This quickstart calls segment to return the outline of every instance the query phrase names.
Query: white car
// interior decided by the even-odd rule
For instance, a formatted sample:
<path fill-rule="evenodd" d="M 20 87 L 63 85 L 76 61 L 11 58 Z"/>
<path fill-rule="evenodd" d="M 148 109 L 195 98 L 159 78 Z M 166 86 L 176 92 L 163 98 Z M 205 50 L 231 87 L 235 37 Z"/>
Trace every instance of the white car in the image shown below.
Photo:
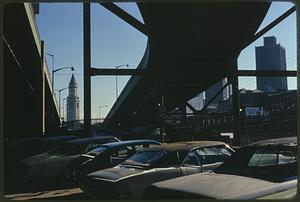
<path fill-rule="evenodd" d="M 145 188 L 152 184 L 152 183 L 173 178 L 197 173 L 215 169 L 228 157 L 234 152 L 229 146 L 222 142 L 214 141 L 196 141 L 194 142 L 184 142 L 164 144 L 141 150 L 120 164 L 112 168 L 92 172 L 82 179 L 80 188 L 91 197 L 97 199 L 140 199 Z"/>
<path fill-rule="evenodd" d="M 238 150 L 230 157 L 225 160 L 223 164 L 210 173 L 202 173 L 189 176 L 180 177 L 156 183 L 154 183 L 145 190 L 143 194 L 145 199 L 252 199 L 274 197 L 282 197 L 293 198 L 296 192 L 295 191 L 297 184 L 297 137 L 290 137 L 288 138 L 282 138 L 265 140 L 253 143 L 243 147 Z M 276 195 L 277 192 L 285 192 L 280 194 Z"/>

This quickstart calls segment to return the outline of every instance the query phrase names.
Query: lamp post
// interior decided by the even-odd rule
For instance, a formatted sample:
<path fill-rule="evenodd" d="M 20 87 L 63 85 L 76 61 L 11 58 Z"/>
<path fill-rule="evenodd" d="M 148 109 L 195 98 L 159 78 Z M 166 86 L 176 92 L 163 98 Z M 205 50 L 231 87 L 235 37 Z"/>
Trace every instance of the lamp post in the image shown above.
<path fill-rule="evenodd" d="M 59 95 L 59 114 L 61 118 L 61 96 L 60 96 L 62 91 L 68 88 L 63 88 L 59 90 L 55 90 L 58 91 Z"/>
<path fill-rule="evenodd" d="M 50 56 L 52 59 L 52 72 L 54 69 L 54 55 L 52 54 L 46 53 L 46 55 Z M 53 78 L 52 79 L 53 81 Z"/>
<path fill-rule="evenodd" d="M 65 67 L 59 68 L 54 70 L 53 68 L 52 73 L 52 91 L 54 88 L 54 73 L 63 69 L 71 69 L 72 72 L 73 70 L 74 72 L 75 68 L 71 66 L 69 67 Z"/>
<path fill-rule="evenodd" d="M 108 107 L 108 105 L 102 105 L 100 106 L 99 107 L 99 122 L 101 118 L 101 108 L 106 107 Z"/>
<path fill-rule="evenodd" d="M 115 80 L 116 78 L 116 100 L 118 97 L 118 87 L 117 74 Z M 121 64 L 123 65 L 119 65 L 114 68 L 118 69 L 120 67 L 124 66 L 129 67 L 129 65 L 127 64 Z"/>

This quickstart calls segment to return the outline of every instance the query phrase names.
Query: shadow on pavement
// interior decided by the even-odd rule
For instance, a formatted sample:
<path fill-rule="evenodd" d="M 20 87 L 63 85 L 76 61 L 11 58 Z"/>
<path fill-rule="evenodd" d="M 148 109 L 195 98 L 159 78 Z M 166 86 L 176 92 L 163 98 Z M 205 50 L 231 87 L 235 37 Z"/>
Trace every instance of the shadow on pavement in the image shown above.
<path fill-rule="evenodd" d="M 75 183 L 67 183 L 55 182 L 43 181 L 39 182 L 35 181 L 34 182 L 25 180 L 15 179 L 11 178 L 6 184 L 4 188 L 5 192 L 6 195 L 11 194 L 16 194 L 32 192 L 39 192 L 55 190 L 60 190 L 73 188 L 78 187 Z"/>

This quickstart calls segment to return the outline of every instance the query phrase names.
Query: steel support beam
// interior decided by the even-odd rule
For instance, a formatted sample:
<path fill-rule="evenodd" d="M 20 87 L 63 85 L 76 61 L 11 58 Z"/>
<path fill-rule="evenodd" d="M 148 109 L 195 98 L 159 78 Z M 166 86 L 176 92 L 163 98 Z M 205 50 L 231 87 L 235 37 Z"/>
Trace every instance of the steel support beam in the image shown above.
<path fill-rule="evenodd" d="M 186 106 L 187 105 L 183 104 L 180 106 L 181 116 L 181 125 L 184 126 L 186 125 L 186 115 L 187 117 L 186 110 Z"/>
<path fill-rule="evenodd" d="M 296 11 L 296 7 L 294 6 L 291 8 L 276 19 L 265 27 L 260 31 L 253 36 L 253 38 L 244 45 L 244 48 L 248 46 L 263 35 L 277 25 L 285 19 L 294 12 Z"/>
<path fill-rule="evenodd" d="M 146 71 L 147 70 L 141 69 L 124 69 L 106 68 L 90 68 L 89 72 L 90 74 L 90 76 L 107 75 L 143 75 Z"/>
<path fill-rule="evenodd" d="M 147 93 L 147 95 L 142 98 L 138 104 L 137 102 L 137 109 L 141 107 L 141 108 L 145 106 L 144 105 L 148 100 L 153 98 L 157 92 L 157 88 L 154 88 L 154 89 Z"/>
<path fill-rule="evenodd" d="M 241 141 L 239 126 L 240 124 L 240 112 L 239 93 L 238 76 L 238 72 L 237 59 L 234 64 L 233 71 L 231 75 L 230 80 L 232 84 L 232 96 L 233 114 L 233 125 L 234 143 L 236 145 L 240 145 Z"/>
<path fill-rule="evenodd" d="M 164 119 L 165 113 L 164 111 L 166 106 L 165 105 L 165 97 L 163 93 L 161 93 L 160 98 L 159 114 L 160 125 L 161 141 L 163 143 L 165 142 L 164 133 Z"/>
<path fill-rule="evenodd" d="M 191 105 L 187 102 L 186 101 L 186 106 L 193 111 L 194 114 L 197 110 Z"/>
<path fill-rule="evenodd" d="M 158 75 L 157 81 L 158 97 L 158 102 L 159 100 L 158 107 L 158 121 L 160 129 L 161 141 L 163 143 L 165 142 L 165 138 L 164 136 L 165 132 L 164 123 L 166 112 L 165 94 L 165 88 L 163 80 L 162 75 Z"/>
<path fill-rule="evenodd" d="M 295 77 L 297 76 L 297 72 L 296 70 L 294 71 L 274 70 L 238 70 L 238 76 L 255 76 L 272 77 Z"/>
<path fill-rule="evenodd" d="M 41 63 L 42 79 L 42 105 L 41 110 L 42 110 L 41 114 L 42 118 L 42 135 L 45 135 L 46 127 L 45 129 L 46 121 L 45 113 L 46 109 L 46 98 L 45 100 L 46 92 L 46 87 L 45 83 L 46 77 L 44 70 L 45 58 L 45 50 L 44 41 L 41 41 Z"/>
<path fill-rule="evenodd" d="M 107 3 L 98 3 L 108 10 L 119 17 L 126 22 L 132 26 L 136 29 L 143 33 L 143 34 L 148 35 L 148 33 L 145 24 L 142 23 L 138 20 L 129 14 L 119 7 L 113 3 L 109 3 L 105 2 Z"/>
<path fill-rule="evenodd" d="M 208 102 L 200 111 L 200 113 L 204 111 L 217 97 L 218 95 L 219 97 L 219 94 L 223 92 L 223 91 L 229 84 L 229 82 L 228 82 L 214 95 Z"/>
<path fill-rule="evenodd" d="M 84 51 L 83 49 L 84 67 L 84 129 L 86 133 L 86 135 L 90 136 L 91 134 L 91 79 L 90 75 L 91 59 L 91 33 L 90 7 L 90 3 L 83 3 L 83 21 L 84 25 L 83 36 L 83 43 Z"/>

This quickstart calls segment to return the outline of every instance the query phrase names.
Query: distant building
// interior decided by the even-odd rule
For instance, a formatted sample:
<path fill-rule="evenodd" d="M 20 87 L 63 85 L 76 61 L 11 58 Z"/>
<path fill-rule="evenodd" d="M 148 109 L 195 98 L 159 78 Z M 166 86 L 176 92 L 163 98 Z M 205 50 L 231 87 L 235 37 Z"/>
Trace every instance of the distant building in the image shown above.
<path fill-rule="evenodd" d="M 224 88 L 222 92 L 213 100 L 207 108 L 207 111 L 212 112 L 216 112 L 219 104 L 220 103 L 225 100 L 229 99 L 232 94 L 232 89 L 231 85 L 228 85 L 228 86 Z M 226 84 L 227 82 L 227 78 L 225 78 L 220 81 L 216 83 L 205 91 L 205 99 L 204 104 L 206 105 Z"/>
<path fill-rule="evenodd" d="M 232 94 L 232 86 L 231 84 L 229 85 L 228 86 L 224 88 L 223 93 L 223 100 L 225 100 L 229 99 Z M 225 86 L 228 81 L 227 77 L 226 79 L 225 77 L 222 81 L 222 86 Z"/>
<path fill-rule="evenodd" d="M 265 111 L 264 115 L 268 115 L 270 119 L 271 118 L 276 118 L 283 119 L 283 117 L 292 116 L 296 117 L 297 101 L 297 91 L 293 90 L 278 92 L 265 92 L 258 90 L 252 90 L 240 89 L 239 94 L 240 92 L 240 105 L 241 109 L 246 109 L 250 110 L 261 108 Z M 224 100 L 218 104 L 218 113 L 232 112 L 232 95 L 230 99 Z"/>
<path fill-rule="evenodd" d="M 80 110 L 79 105 L 79 98 L 77 92 L 77 83 L 73 74 L 72 75 L 69 85 L 68 90 L 69 88 L 69 93 L 67 99 L 67 120 L 68 122 L 73 121 L 79 120 L 79 114 Z"/>
<path fill-rule="evenodd" d="M 205 103 L 208 103 L 215 95 L 223 86 L 223 80 L 220 81 L 216 83 L 205 91 Z M 221 101 L 223 100 L 223 95 L 221 92 L 213 101 L 211 104 L 216 104 Z"/>
<path fill-rule="evenodd" d="M 197 110 L 201 110 L 203 108 L 204 104 L 204 93 L 200 93 L 200 94 L 188 101 L 188 103 L 192 106 Z M 187 113 L 191 113 L 192 111 L 191 109 L 187 107 Z"/>
<path fill-rule="evenodd" d="M 201 110 L 207 102 L 209 102 L 212 98 L 227 82 L 227 78 L 225 78 L 215 84 L 214 85 L 204 92 L 199 94 L 193 98 L 187 102 L 197 110 Z M 230 95 L 232 95 L 232 90 L 231 85 L 230 85 L 226 87 L 220 95 L 216 97 L 214 101 L 210 104 L 207 109 L 209 112 L 213 112 L 217 110 L 217 104 L 224 100 L 229 99 Z M 191 109 L 187 107 L 187 113 L 191 113 L 192 111 Z"/>
<path fill-rule="evenodd" d="M 256 59 L 256 70 L 286 70 L 286 55 L 285 50 L 280 44 L 276 44 L 276 38 L 273 36 L 269 37 L 264 37 L 264 44 L 263 46 L 255 47 Z M 287 89 L 287 78 L 285 77 L 257 77 L 257 89 L 266 92 L 271 92 L 286 91 Z"/>

